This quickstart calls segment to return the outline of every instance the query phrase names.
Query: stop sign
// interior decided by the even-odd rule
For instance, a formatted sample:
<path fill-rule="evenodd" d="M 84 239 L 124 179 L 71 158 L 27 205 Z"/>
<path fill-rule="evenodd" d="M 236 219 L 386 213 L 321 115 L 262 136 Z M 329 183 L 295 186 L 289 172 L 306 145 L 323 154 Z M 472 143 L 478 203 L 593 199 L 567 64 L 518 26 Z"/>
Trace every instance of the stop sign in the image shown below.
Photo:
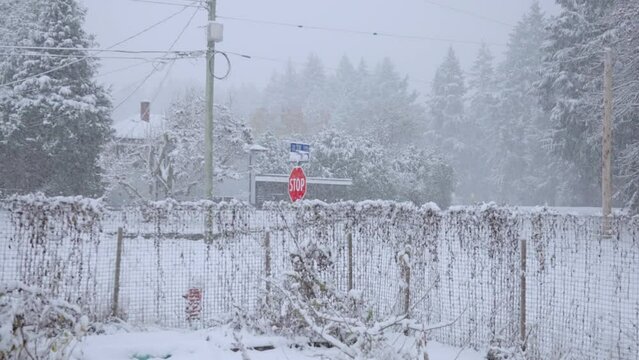
<path fill-rule="evenodd" d="M 288 190 L 291 201 L 294 202 L 303 199 L 306 193 L 307 187 L 307 179 L 302 168 L 300 167 L 294 167 L 291 172 L 289 177 Z"/>

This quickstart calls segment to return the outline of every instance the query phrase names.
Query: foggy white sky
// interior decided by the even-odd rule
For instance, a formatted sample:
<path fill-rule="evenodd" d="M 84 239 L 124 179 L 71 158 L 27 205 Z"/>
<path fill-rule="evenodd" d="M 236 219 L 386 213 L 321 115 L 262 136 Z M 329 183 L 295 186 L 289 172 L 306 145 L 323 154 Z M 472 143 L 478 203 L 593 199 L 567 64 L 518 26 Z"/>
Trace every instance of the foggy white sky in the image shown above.
<path fill-rule="evenodd" d="M 528 9 L 533 0 L 404 0 L 394 1 L 368 0 L 217 0 L 217 15 L 297 24 L 439 38 L 475 42 L 506 44 L 510 30 L 508 26 L 480 18 L 487 17 L 509 24 L 515 24 Z M 287 59 L 303 63 L 310 52 L 318 53 L 327 68 L 335 67 L 342 55 L 347 55 L 356 64 L 362 57 L 371 65 L 386 57 L 391 58 L 400 73 L 408 75 L 412 87 L 422 94 L 428 93 L 430 80 L 449 46 L 453 46 L 460 58 L 464 69 L 469 69 L 479 45 L 440 41 L 403 39 L 296 28 L 219 19 L 225 26 L 224 40 L 217 49 L 282 60 L 278 61 L 232 57 L 232 72 L 229 79 L 216 82 L 216 92 L 221 95 L 228 86 L 253 83 L 260 87 L 264 86 L 274 70 L 282 69 Z M 82 0 L 88 11 L 86 28 L 94 34 L 101 47 L 107 47 L 182 9 L 178 6 L 121 0 Z M 172 95 L 190 84 L 203 85 L 205 73 L 203 60 L 178 60 L 167 75 L 168 65 L 161 68 L 114 113 L 116 118 L 137 112 L 139 100 L 152 98 L 154 111 L 161 111 Z M 175 46 L 174 50 L 193 50 L 205 48 L 204 26 L 206 22 L 206 10 L 190 7 L 164 24 L 116 48 L 132 50 L 167 50 L 195 12 L 193 20 Z M 126 70 L 101 77 L 101 81 L 111 86 L 115 106 L 127 97 L 153 69 L 153 63 L 145 63 Z M 102 61 L 102 74 L 143 61 L 107 59 Z M 553 0 L 540 0 L 541 7 L 548 14 L 555 14 L 558 10 Z M 495 56 L 500 57 L 505 47 L 494 44 L 491 48 Z M 156 0 L 165 2 L 191 4 L 190 0 Z M 451 10 L 436 3 L 464 10 L 477 16 Z M 221 73 L 224 69 L 224 62 L 219 58 L 216 65 Z M 164 83 L 160 89 L 159 84 L 166 75 Z"/>

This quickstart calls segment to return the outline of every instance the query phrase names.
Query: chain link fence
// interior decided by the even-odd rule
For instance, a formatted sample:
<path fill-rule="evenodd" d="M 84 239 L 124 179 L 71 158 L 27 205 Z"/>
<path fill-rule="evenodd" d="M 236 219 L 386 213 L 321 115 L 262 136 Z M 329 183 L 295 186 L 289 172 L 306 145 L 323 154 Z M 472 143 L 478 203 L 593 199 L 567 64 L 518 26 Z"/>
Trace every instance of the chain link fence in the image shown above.
<path fill-rule="evenodd" d="M 471 207 L 447 211 L 396 203 L 376 202 L 332 204 L 306 203 L 300 206 L 275 205 L 260 211 L 240 204 L 182 203 L 167 201 L 139 207 L 106 210 L 99 203 L 79 198 L 33 198 L 3 203 L 0 213 L 0 282 L 22 281 L 78 304 L 95 320 L 103 321 L 116 316 L 135 324 L 188 328 L 213 326 L 239 311 L 259 318 L 261 304 L 272 290 L 267 279 L 280 276 L 290 269 L 289 254 L 299 243 L 313 239 L 331 251 L 333 265 L 324 274 L 339 290 L 360 290 L 376 317 L 407 312 L 426 323 L 455 322 L 432 333 L 434 339 L 454 346 L 482 348 L 499 339 L 510 345 L 524 342 L 530 358 L 639 359 L 639 218 L 616 217 L 610 221 L 610 235 L 602 236 L 602 218 L 553 214 L 548 211 L 526 212 L 496 207 Z"/>

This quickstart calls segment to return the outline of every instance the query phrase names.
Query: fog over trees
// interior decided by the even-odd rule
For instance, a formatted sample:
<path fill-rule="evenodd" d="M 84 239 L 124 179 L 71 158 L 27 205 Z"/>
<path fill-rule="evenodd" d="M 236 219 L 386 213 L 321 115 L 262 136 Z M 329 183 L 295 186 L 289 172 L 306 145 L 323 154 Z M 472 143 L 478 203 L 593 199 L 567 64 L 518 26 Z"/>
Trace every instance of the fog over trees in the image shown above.
<path fill-rule="evenodd" d="M 615 55 L 614 78 L 614 179 L 615 205 L 639 208 L 639 24 L 639 5 L 634 1 L 557 1 L 562 11 L 556 16 L 546 15 L 535 1 L 510 31 L 509 41 L 499 53 L 487 43 L 477 47 L 475 60 L 466 64 L 459 60 L 457 44 L 451 45 L 429 83 L 417 91 L 410 86 L 410 77 L 397 69 L 392 54 L 378 61 L 351 58 L 347 52 L 337 64 L 327 64 L 318 53 L 310 53 L 302 64 L 290 60 L 274 73 L 264 87 L 248 84 L 228 90 L 219 105 L 215 131 L 216 181 L 245 176 L 247 146 L 256 143 L 269 149 L 257 159 L 261 172 L 287 173 L 286 144 L 290 139 L 312 143 L 312 160 L 307 169 L 310 176 L 353 178 L 353 199 L 379 198 L 422 202 L 435 201 L 442 206 L 490 201 L 519 205 L 599 206 L 600 202 L 603 50 L 610 47 Z M 203 168 L 201 127 L 204 105 L 201 89 L 175 89 L 174 100 L 166 113 L 167 132 L 134 151 L 133 159 L 110 158 L 117 144 L 112 132 L 112 108 L 109 90 L 96 81 L 100 59 L 86 51 L 99 46 L 84 29 L 85 9 L 75 0 L 18 1 L 0 0 L 0 44 L 4 46 L 0 60 L 0 187 L 3 194 L 41 191 L 50 194 L 78 194 L 100 196 L 124 182 L 119 174 L 138 171 L 138 181 L 156 188 L 150 198 L 189 194 L 200 197 Z"/>

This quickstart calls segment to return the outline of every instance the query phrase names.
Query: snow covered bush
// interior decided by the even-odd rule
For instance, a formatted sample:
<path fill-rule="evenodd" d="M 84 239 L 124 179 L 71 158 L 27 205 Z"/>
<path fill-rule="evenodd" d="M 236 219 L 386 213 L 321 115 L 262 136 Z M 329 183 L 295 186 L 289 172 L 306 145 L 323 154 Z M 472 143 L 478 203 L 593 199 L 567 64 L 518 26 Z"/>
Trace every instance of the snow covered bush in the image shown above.
<path fill-rule="evenodd" d="M 396 316 L 377 321 L 372 311 L 361 296 L 361 292 L 353 290 L 346 292 L 338 290 L 335 285 L 323 279 L 321 272 L 332 266 L 330 251 L 311 240 L 298 244 L 297 251 L 292 251 L 289 255 L 292 271 L 286 273 L 280 282 L 274 282 L 276 300 L 272 302 L 270 312 L 275 328 L 291 335 L 305 335 L 337 348 L 349 358 L 360 359 L 382 358 L 387 359 L 398 358 L 425 358 L 426 328 L 411 320 L 405 315 Z M 414 331 L 414 346 L 394 354 L 388 354 L 388 349 L 393 339 L 402 336 L 401 331 Z"/>
<path fill-rule="evenodd" d="M 264 331 L 273 330 L 281 334 L 309 337 L 314 343 L 325 343 L 338 349 L 348 358 L 357 359 L 427 359 L 425 348 L 430 330 L 449 325 L 443 324 L 428 326 L 411 319 L 407 313 L 408 305 L 397 315 L 380 315 L 358 289 L 342 290 L 333 280 L 337 265 L 337 255 L 328 240 L 330 236 L 322 222 L 340 219 L 354 207 L 356 203 L 344 203 L 340 206 L 327 206 L 320 202 L 305 202 L 296 207 L 294 225 L 305 224 L 305 229 L 313 229 L 311 237 L 307 232 L 302 239 L 297 228 L 288 228 L 293 244 L 288 252 L 289 270 L 283 272 L 281 277 L 268 280 L 272 292 L 265 298 L 260 326 Z M 390 207 L 387 201 L 367 204 L 361 204 L 360 212 L 387 211 L 387 222 L 402 216 L 404 210 L 411 209 L 417 214 L 420 209 L 406 203 L 396 207 Z M 404 246 L 398 254 L 398 264 L 402 269 L 402 276 L 410 267 L 410 246 Z M 404 346 L 397 348 L 393 345 L 401 338 Z M 288 214 L 281 212 L 285 225 L 288 220 L 284 219 Z"/>
<path fill-rule="evenodd" d="M 507 342 L 500 338 L 495 338 L 491 343 L 486 356 L 486 360 L 525 360 L 525 354 L 519 345 L 507 345 Z"/>
<path fill-rule="evenodd" d="M 68 359 L 76 343 L 88 329 L 89 321 L 87 317 L 82 315 L 79 307 L 59 299 L 51 298 L 39 289 L 19 283 L 0 285 L 0 360 L 43 359 Z"/>

